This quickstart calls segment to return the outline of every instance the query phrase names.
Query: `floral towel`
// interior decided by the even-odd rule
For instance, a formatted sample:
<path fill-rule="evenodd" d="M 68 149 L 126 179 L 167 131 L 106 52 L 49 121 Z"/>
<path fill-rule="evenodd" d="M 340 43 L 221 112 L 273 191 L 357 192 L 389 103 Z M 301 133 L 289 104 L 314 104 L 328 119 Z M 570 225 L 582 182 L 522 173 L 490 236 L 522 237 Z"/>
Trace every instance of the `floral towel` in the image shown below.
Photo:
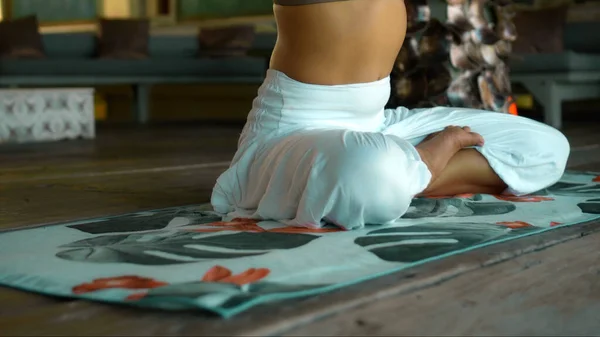
<path fill-rule="evenodd" d="M 146 307 L 174 310 L 199 308 L 229 317 L 260 303 L 318 294 L 444 257 L 487 245 L 538 233 L 560 226 L 572 225 L 600 218 L 600 177 L 592 174 L 567 173 L 559 183 L 533 196 L 517 197 L 482 195 L 462 195 L 449 198 L 416 199 L 405 217 L 392 226 L 371 226 L 357 231 L 342 231 L 336 228 L 314 229 L 287 227 L 275 222 L 260 222 L 244 219 L 225 222 L 207 206 L 186 206 L 0 233 L 0 284 L 21 289 L 45 294 Z"/>

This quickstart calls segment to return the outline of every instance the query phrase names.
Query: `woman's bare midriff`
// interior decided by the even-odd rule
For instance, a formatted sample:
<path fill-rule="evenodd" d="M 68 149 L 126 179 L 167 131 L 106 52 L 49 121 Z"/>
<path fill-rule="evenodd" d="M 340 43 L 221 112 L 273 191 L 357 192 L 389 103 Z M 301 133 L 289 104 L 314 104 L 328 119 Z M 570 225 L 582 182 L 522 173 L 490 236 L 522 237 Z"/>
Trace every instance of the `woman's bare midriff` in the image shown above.
<path fill-rule="evenodd" d="M 353 0 L 298 6 L 274 6 L 275 17 L 278 25 L 278 39 L 271 60 L 271 69 L 277 70 L 300 82 L 325 85 L 333 85 L 372 82 L 389 76 L 395 60 L 404 40 L 407 20 L 404 0 Z"/>
<path fill-rule="evenodd" d="M 278 39 L 271 61 L 271 69 L 277 70 L 300 82 L 325 85 L 334 85 L 372 82 L 389 76 L 398 53 L 404 41 L 407 21 L 406 10 L 403 0 L 354 0 L 299 6 L 275 6 L 275 15 L 278 26 Z M 415 146 L 432 175 L 431 183 L 421 196 L 467 193 L 499 193 L 505 189 L 506 185 L 491 168 L 484 157 L 477 150 L 465 148 L 483 145 L 483 138 L 466 127 L 450 127 Z"/>

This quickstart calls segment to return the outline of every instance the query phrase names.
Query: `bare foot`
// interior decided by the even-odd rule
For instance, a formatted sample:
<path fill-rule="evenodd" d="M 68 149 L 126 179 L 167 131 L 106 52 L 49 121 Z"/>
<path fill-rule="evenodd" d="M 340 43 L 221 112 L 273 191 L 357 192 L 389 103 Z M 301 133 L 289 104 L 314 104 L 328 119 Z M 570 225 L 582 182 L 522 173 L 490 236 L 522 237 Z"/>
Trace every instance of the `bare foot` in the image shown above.
<path fill-rule="evenodd" d="M 456 153 L 462 149 L 473 146 L 483 146 L 484 140 L 482 136 L 471 131 L 470 127 L 464 127 L 450 126 L 440 132 L 433 134 L 427 137 L 423 142 L 415 147 L 432 174 L 432 178 L 431 182 L 433 182 L 445 168 L 450 160 Z"/>

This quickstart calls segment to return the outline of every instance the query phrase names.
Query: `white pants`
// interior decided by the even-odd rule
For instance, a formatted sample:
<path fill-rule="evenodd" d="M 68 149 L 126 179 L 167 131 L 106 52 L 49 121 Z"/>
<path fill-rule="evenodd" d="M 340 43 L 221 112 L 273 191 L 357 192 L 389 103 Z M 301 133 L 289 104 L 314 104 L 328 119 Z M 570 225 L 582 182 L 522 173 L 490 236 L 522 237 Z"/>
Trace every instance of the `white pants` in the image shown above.
<path fill-rule="evenodd" d="M 423 191 L 430 184 L 431 174 L 414 147 L 427 136 L 450 125 L 468 126 L 485 138 L 485 146 L 476 149 L 488 160 L 491 167 L 509 187 L 506 193 L 518 195 L 533 193 L 557 182 L 563 174 L 569 153 L 569 143 L 560 132 L 546 125 L 525 118 L 493 112 L 445 107 L 411 110 L 403 108 L 384 110 L 390 91 L 390 79 L 386 78 L 377 82 L 332 86 L 307 84 L 296 81 L 277 71 L 269 70 L 251 111 L 239 141 L 239 148 L 228 170 L 219 177 L 213 191 L 211 202 L 215 210 L 232 218 L 239 217 L 278 221 L 295 226 L 319 227 L 329 222 L 347 229 L 360 228 L 367 224 L 386 224 L 396 221 L 407 211 L 413 197 Z"/>

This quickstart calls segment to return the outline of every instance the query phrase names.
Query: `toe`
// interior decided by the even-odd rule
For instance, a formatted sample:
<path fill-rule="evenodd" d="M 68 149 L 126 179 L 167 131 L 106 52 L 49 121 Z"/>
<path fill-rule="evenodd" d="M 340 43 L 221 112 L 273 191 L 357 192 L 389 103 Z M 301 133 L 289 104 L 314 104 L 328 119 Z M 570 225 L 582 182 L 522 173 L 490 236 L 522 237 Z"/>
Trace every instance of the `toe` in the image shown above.
<path fill-rule="evenodd" d="M 470 132 L 471 136 L 473 140 L 474 145 L 479 146 L 483 146 L 485 142 L 484 138 L 479 134 L 478 133 Z"/>

